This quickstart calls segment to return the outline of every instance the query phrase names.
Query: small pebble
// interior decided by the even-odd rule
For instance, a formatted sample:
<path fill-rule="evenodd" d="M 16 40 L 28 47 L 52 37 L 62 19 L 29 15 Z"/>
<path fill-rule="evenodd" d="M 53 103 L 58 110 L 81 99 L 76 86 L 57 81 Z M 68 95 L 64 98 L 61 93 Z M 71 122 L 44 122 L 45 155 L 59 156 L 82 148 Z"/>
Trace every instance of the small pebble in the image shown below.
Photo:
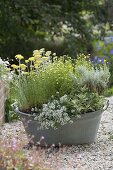
<path fill-rule="evenodd" d="M 113 139 L 110 137 L 113 136 L 113 97 L 109 97 L 111 98 L 108 98 L 110 102 L 109 108 L 105 111 L 103 113 L 96 141 L 93 143 L 89 145 L 86 144 L 82 145 L 74 145 L 70 147 L 66 146 L 55 151 L 56 148 L 55 148 L 49 152 L 45 153 L 48 154 L 47 158 L 48 160 L 47 161 L 51 163 L 53 167 L 53 170 L 113 170 Z M 26 134 L 23 125 L 21 121 L 16 122 L 12 123 L 7 123 L 2 126 L 1 125 L 0 138 L 7 138 L 7 137 L 11 138 L 15 136 L 18 137 L 25 139 L 26 143 L 28 142 Z"/>

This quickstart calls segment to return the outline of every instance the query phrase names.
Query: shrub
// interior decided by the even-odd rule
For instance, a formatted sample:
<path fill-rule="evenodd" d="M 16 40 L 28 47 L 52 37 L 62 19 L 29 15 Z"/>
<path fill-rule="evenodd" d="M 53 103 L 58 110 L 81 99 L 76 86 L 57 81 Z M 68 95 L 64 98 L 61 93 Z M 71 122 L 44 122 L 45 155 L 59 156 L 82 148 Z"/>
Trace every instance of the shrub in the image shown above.
<path fill-rule="evenodd" d="M 113 87 L 110 87 L 110 88 L 106 90 L 105 95 L 106 96 L 108 97 L 113 96 Z"/>

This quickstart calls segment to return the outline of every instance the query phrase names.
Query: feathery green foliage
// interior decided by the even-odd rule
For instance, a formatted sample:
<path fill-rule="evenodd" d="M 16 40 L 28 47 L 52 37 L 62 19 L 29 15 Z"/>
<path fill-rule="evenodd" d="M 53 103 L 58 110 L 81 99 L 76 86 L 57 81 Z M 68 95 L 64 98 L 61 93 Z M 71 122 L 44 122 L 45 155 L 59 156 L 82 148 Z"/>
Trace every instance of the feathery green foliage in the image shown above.
<path fill-rule="evenodd" d="M 41 63 L 37 69 L 37 67 L 36 63 L 40 61 L 41 60 L 37 59 L 34 61 L 30 61 L 30 65 L 31 71 L 26 73 L 28 74 L 22 74 L 27 71 L 22 69 L 27 67 L 26 66 L 21 64 L 20 65 L 20 66 L 13 65 L 14 69 L 16 67 L 19 74 L 14 76 L 13 86 L 14 90 L 14 94 L 19 106 L 22 110 L 26 110 L 33 107 L 37 107 L 40 108 L 42 104 L 47 103 L 51 96 L 55 96 L 58 91 L 59 93 L 59 97 L 63 96 L 64 94 L 69 95 L 75 93 L 82 93 L 81 89 L 84 87 L 86 88 L 86 92 L 96 93 L 101 94 L 106 87 L 109 79 L 109 71 L 106 65 L 102 66 L 99 67 L 101 68 L 94 68 L 94 67 L 90 61 L 88 56 L 82 55 L 81 54 L 75 62 L 74 62 L 69 58 L 66 59 L 68 60 L 64 60 L 64 58 L 55 58 L 54 61 L 49 60 L 46 58 L 46 62 Z M 34 60 L 33 56 L 32 58 L 31 56 L 30 60 Z M 43 58 L 44 53 L 43 52 L 42 58 L 39 59 L 44 59 Z M 37 54 L 35 54 L 36 58 Z"/>

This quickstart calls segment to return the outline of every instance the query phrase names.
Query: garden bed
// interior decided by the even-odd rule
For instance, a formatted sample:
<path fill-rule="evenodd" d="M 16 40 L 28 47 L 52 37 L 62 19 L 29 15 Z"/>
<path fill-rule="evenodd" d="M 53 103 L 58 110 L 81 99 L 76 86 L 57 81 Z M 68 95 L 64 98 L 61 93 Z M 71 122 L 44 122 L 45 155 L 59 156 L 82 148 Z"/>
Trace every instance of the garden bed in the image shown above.
<path fill-rule="evenodd" d="M 102 169 L 108 170 L 112 170 L 113 168 L 113 138 L 112 140 L 113 134 L 113 97 L 111 97 L 110 100 L 110 105 L 108 109 L 103 114 L 96 142 L 92 144 L 88 145 L 80 145 L 68 147 L 69 146 L 65 146 L 62 148 L 58 149 L 50 149 L 52 148 L 47 149 L 48 159 L 48 163 L 49 161 L 52 165 L 54 170 L 57 170 L 59 165 L 59 170 L 83 170 L 87 169 L 92 170 L 104 170 Z M 12 138 L 16 136 L 17 137 L 22 139 L 27 145 L 27 137 L 23 126 L 21 122 L 19 121 L 17 122 L 11 123 L 9 124 L 7 123 L 2 126 L 0 138 Z M 30 152 L 27 149 L 26 152 Z"/>

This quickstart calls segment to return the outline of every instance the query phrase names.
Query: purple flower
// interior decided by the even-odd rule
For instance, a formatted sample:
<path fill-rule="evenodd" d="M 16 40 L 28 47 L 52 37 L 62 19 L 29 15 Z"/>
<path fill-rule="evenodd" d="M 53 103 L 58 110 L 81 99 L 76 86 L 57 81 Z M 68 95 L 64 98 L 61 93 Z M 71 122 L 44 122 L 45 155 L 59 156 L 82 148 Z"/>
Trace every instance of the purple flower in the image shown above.
<path fill-rule="evenodd" d="M 106 44 L 109 44 L 111 42 L 111 38 L 109 37 L 104 37 L 104 40 Z"/>
<path fill-rule="evenodd" d="M 98 58 L 98 56 L 96 56 L 95 55 L 94 60 L 97 60 Z"/>
<path fill-rule="evenodd" d="M 110 54 L 113 54 L 113 49 L 111 49 Z"/>
<path fill-rule="evenodd" d="M 91 62 L 95 63 L 96 64 L 100 62 L 101 61 L 99 57 L 98 56 L 94 56 L 94 58 L 91 58 Z"/>
<path fill-rule="evenodd" d="M 111 42 L 113 42 L 113 36 L 110 36 Z"/>
<path fill-rule="evenodd" d="M 102 46 L 98 46 L 97 49 L 98 51 L 102 49 Z"/>
<path fill-rule="evenodd" d="M 95 65 L 102 63 L 100 64 L 105 64 L 106 60 L 105 62 L 106 56 L 102 56 L 104 57 L 100 56 L 102 57 L 94 56 L 95 57 L 90 59 L 90 60 L 93 64 L 97 64 Z"/>
<path fill-rule="evenodd" d="M 97 60 L 97 63 L 100 63 L 101 61 L 101 59 L 99 57 Z"/>
<path fill-rule="evenodd" d="M 101 60 L 102 64 L 106 63 L 105 62 L 105 60 L 104 56 Z"/>

